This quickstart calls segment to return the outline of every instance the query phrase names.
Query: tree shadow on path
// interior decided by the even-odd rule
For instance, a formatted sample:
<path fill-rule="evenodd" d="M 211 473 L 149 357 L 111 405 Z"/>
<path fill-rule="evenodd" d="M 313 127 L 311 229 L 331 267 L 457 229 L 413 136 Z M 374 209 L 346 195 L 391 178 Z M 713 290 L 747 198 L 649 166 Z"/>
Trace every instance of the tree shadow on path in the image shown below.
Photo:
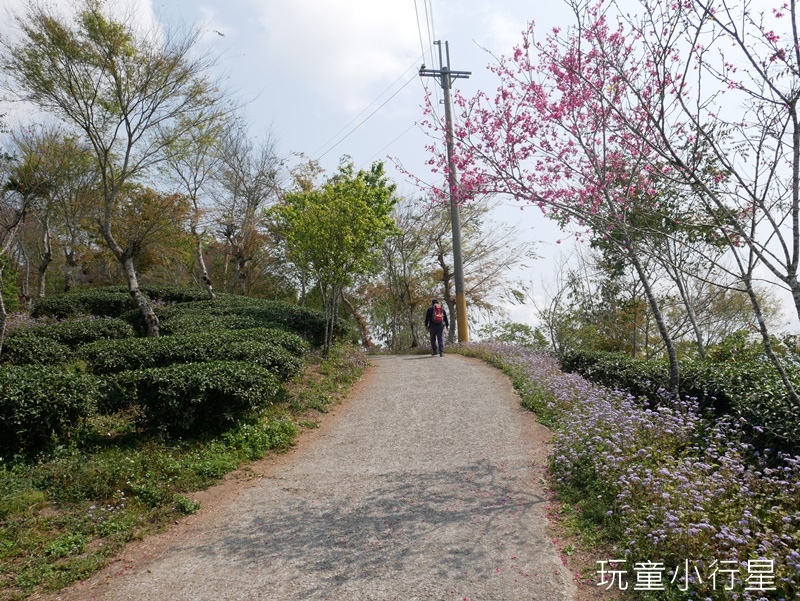
<path fill-rule="evenodd" d="M 274 583 L 286 578 L 293 580 L 293 599 L 317 598 L 322 594 L 336 598 L 337 588 L 372 579 L 374 586 L 398 574 L 414 574 L 427 581 L 458 581 L 476 577 L 483 578 L 516 568 L 520 575 L 534 562 L 542 541 L 530 532 L 530 524 L 542 515 L 531 510 L 546 499 L 531 493 L 524 474 L 516 475 L 486 461 L 478 461 L 452 470 L 392 473 L 379 476 L 353 473 L 352 480 L 331 488 L 330 483 L 278 478 L 262 489 L 265 503 L 232 525 L 225 524 L 225 533 L 208 544 L 192 545 L 191 552 L 205 563 L 217 561 L 259 571 L 265 579 Z"/>

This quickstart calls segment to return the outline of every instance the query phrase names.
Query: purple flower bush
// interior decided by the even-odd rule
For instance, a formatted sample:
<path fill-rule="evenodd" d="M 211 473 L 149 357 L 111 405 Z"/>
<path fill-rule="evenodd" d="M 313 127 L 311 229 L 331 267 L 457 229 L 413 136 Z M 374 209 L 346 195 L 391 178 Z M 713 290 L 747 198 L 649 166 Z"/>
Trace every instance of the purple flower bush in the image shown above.
<path fill-rule="evenodd" d="M 626 393 L 594 385 L 578 375 L 562 373 L 557 360 L 543 353 L 506 345 L 471 344 L 468 352 L 499 366 L 512 378 L 525 406 L 536 412 L 539 419 L 555 432 L 551 468 L 556 490 L 566 498 L 577 499 L 582 512 L 599 522 L 616 543 L 613 559 L 625 560 L 630 590 L 635 591 L 638 582 L 635 567 L 650 566 L 649 585 L 653 585 L 655 569 L 662 588 L 647 589 L 651 598 L 743 599 L 796 599 L 800 594 L 800 457 L 757 451 L 743 441 L 740 423 L 730 418 L 714 420 L 701 415 L 697 404 L 665 399 L 656 409 Z"/>

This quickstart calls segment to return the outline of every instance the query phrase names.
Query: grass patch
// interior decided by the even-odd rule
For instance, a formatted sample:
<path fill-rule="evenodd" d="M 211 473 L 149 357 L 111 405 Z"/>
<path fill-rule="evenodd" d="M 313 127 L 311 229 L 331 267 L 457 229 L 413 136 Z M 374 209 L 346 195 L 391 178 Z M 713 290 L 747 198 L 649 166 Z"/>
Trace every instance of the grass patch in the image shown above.
<path fill-rule="evenodd" d="M 272 452 L 279 452 L 292 446 L 301 427 L 315 427 L 320 416 L 357 381 L 367 364 L 363 353 L 349 346 L 334 347 L 326 361 L 311 352 L 303 370 L 286 384 L 286 398 L 222 434 L 185 440 L 165 438 L 141 428 L 135 408 L 89 419 L 69 444 L 57 448 L 51 455 L 0 463 L 0 599 L 17 601 L 35 594 L 60 589 L 97 571 L 128 542 L 160 530 L 179 517 L 199 511 L 201 505 L 192 499 L 192 493 L 207 488 L 226 474 Z"/>

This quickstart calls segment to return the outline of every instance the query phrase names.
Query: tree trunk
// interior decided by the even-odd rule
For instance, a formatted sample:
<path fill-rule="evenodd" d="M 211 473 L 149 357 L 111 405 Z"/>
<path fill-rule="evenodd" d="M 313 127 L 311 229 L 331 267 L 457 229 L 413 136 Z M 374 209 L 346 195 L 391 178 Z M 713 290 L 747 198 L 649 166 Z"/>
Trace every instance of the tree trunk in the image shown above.
<path fill-rule="evenodd" d="M 159 322 L 147 298 L 140 290 L 133 259 L 116 241 L 111 231 L 111 213 L 108 207 L 106 217 L 102 224 L 102 232 L 108 246 L 119 262 L 126 276 L 129 292 L 145 322 L 146 328 L 146 336 L 151 337 L 159 337 Z"/>
<path fill-rule="evenodd" d="M 37 298 L 44 298 L 46 293 L 46 272 L 50 263 L 52 262 L 52 250 L 51 239 L 49 229 L 49 219 L 46 215 L 43 224 L 43 244 L 44 248 L 40 257 L 41 260 L 37 270 Z"/>
<path fill-rule="evenodd" d="M 420 344 L 418 334 L 418 325 L 415 323 L 413 311 L 414 307 L 409 303 L 406 304 L 407 312 L 407 317 L 412 339 L 411 342 L 411 348 L 418 348 Z"/>
<path fill-rule="evenodd" d="M 322 349 L 322 357 L 327 358 L 329 353 L 330 343 L 330 332 L 332 329 L 332 313 L 333 311 L 331 298 L 332 294 L 327 285 L 323 285 L 320 281 L 316 284 L 319 287 L 322 300 L 323 308 L 325 319 L 324 333 Z"/>
<path fill-rule="evenodd" d="M 448 308 L 448 333 L 447 338 L 448 344 L 455 344 L 456 320 L 456 306 L 455 299 L 452 299 L 448 293 L 444 298 Z"/>
<path fill-rule="evenodd" d="M 17 242 L 17 249 L 25 265 L 25 276 L 22 281 L 21 290 L 19 294 L 22 303 L 27 309 L 31 309 L 31 298 L 29 286 L 30 276 L 30 263 L 26 252 L 21 242 Z"/>
<path fill-rule="evenodd" d="M 366 350 L 371 349 L 374 345 L 369 335 L 368 326 L 366 319 L 362 314 L 358 312 L 352 302 L 347 297 L 343 289 L 340 295 L 341 299 L 352 313 L 359 327 L 362 340 L 362 344 Z"/>
<path fill-rule="evenodd" d="M 414 304 L 412 301 L 412 294 L 408 283 L 408 279 L 404 274 L 403 290 L 400 294 L 400 300 L 404 308 L 404 316 L 407 320 L 411 335 L 411 348 L 419 348 L 419 340 L 417 332 L 417 325 L 414 319 Z"/>
<path fill-rule="evenodd" d="M 667 350 L 669 361 L 669 391 L 674 394 L 678 395 L 680 382 L 679 373 L 679 367 L 676 349 L 668 330 L 659 306 L 651 287 L 648 278 L 636 252 L 626 234 L 623 239 L 624 248 L 634 267 L 641 282 L 649 305 L 656 323 L 663 342 Z"/>
<path fill-rule="evenodd" d="M 69 292 L 74 284 L 74 274 L 77 266 L 75 250 L 64 249 L 65 258 L 64 289 L 64 293 Z"/>
<path fill-rule="evenodd" d="M 786 281 L 790 288 L 797 314 L 800 319 L 800 283 L 798 283 L 797 277 L 793 275 L 789 277 Z"/>
<path fill-rule="evenodd" d="M 141 291 L 138 284 L 138 279 L 132 258 L 128 257 L 123 262 L 123 266 L 127 279 L 129 292 L 145 320 L 147 336 L 159 336 L 159 324 L 158 319 L 149 303 L 148 299 Z"/>
<path fill-rule="evenodd" d="M 306 307 L 307 291 L 307 282 L 308 278 L 306 270 L 301 268 L 300 271 L 300 307 Z"/>
<path fill-rule="evenodd" d="M 667 269 L 671 276 L 677 287 L 683 303 L 686 309 L 688 318 L 690 322 L 695 338 L 699 355 L 701 358 L 705 358 L 706 354 L 705 346 L 702 334 L 699 327 L 693 305 L 690 298 L 687 290 L 680 273 L 678 267 L 674 267 L 674 271 Z"/>
<path fill-rule="evenodd" d="M 762 314 L 760 304 L 752 286 L 752 272 L 742 278 L 752 305 L 764 346 L 765 352 L 777 371 L 792 401 L 796 407 L 800 408 L 800 398 L 791 380 L 788 376 L 781 361 L 776 355 L 772 346 L 767 326 Z"/>
<path fill-rule="evenodd" d="M 202 248 L 202 240 L 200 235 L 198 234 L 196 224 L 192 223 L 192 235 L 194 236 L 196 245 L 196 257 L 202 280 L 209 296 L 210 300 L 216 300 L 217 298 L 213 288 L 212 282 L 208 274 L 208 271 L 204 259 Z"/>
<path fill-rule="evenodd" d="M 2 292 L 3 284 L 3 278 L 2 269 L 0 269 L 0 354 L 2 353 L 3 345 L 5 337 L 7 317 L 7 313 Z"/>
<path fill-rule="evenodd" d="M 234 257 L 235 272 L 229 286 L 229 294 L 235 294 L 237 287 L 240 287 L 241 293 L 244 296 L 244 284 L 243 282 L 244 276 L 243 272 L 249 259 L 237 253 Z"/>

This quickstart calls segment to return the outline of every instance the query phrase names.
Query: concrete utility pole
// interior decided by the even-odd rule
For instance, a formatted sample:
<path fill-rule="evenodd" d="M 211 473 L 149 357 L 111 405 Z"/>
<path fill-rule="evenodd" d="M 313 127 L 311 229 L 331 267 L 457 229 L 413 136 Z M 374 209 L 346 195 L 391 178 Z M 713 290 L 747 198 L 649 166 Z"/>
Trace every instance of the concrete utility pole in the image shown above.
<path fill-rule="evenodd" d="M 446 66 L 442 59 L 442 44 L 440 40 L 433 43 L 439 47 L 439 69 L 426 69 L 423 64 L 419 71 L 420 77 L 439 77 L 444 96 L 446 131 L 446 144 L 449 178 L 449 183 L 454 269 L 456 296 L 456 313 L 459 342 L 468 342 L 469 338 L 464 287 L 464 278 L 461 245 L 460 217 L 456 194 L 458 183 L 453 154 L 454 140 L 450 91 L 453 79 L 468 78 L 471 72 L 467 71 L 450 71 L 449 45 L 447 41 L 444 42 L 446 59 Z"/>

